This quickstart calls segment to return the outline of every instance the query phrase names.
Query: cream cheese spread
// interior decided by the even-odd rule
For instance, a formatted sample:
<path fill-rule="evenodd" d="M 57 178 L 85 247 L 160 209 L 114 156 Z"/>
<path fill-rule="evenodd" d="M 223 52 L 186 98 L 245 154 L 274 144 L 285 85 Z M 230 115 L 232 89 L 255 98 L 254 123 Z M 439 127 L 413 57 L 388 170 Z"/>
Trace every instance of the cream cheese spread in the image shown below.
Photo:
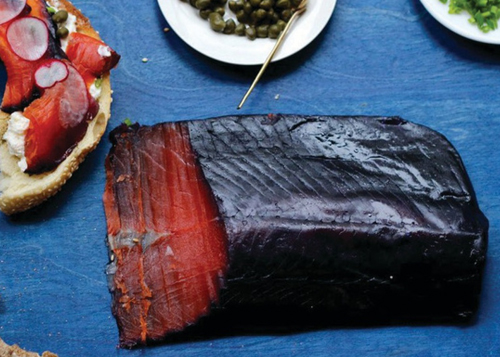
<path fill-rule="evenodd" d="M 109 47 L 104 45 L 100 45 L 97 50 L 98 54 L 102 57 L 110 57 L 111 55 L 111 51 Z"/>
<path fill-rule="evenodd" d="M 92 97 L 97 100 L 98 100 L 101 94 L 101 88 L 100 84 L 99 86 L 96 85 L 97 79 L 89 88 L 89 92 Z"/>
<path fill-rule="evenodd" d="M 10 115 L 8 123 L 8 127 L 3 137 L 3 138 L 7 143 L 10 154 L 15 156 L 20 159 L 18 163 L 19 168 L 24 172 L 27 168 L 27 163 L 25 155 L 25 134 L 30 124 L 30 120 L 24 116 L 21 112 L 15 112 Z"/>

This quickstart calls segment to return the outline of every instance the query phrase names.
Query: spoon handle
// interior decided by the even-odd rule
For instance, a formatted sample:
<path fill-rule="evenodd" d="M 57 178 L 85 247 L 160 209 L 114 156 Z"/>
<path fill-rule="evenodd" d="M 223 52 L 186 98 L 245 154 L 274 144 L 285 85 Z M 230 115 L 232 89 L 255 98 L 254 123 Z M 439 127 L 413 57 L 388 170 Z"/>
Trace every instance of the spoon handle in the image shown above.
<path fill-rule="evenodd" d="M 286 26 L 278 38 L 267 58 L 256 77 L 239 104 L 237 108 L 238 110 L 242 107 L 266 69 L 283 41 L 292 24 L 298 16 L 305 12 L 307 3 L 308 0 L 303 0 L 299 5 L 288 22 Z"/>

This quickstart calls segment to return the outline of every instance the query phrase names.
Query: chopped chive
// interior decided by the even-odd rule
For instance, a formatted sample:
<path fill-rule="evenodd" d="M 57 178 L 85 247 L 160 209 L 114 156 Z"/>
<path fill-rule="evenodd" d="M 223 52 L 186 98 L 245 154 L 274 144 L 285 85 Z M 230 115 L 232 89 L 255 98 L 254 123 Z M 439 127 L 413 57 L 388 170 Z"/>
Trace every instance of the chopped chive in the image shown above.
<path fill-rule="evenodd" d="M 130 126 L 134 125 L 133 124 L 130 118 L 125 118 L 124 123 L 125 124 L 130 127 Z"/>
<path fill-rule="evenodd" d="M 50 6 L 47 6 L 46 8 L 49 14 L 52 15 L 56 13 L 56 9 Z"/>
<path fill-rule="evenodd" d="M 496 27 L 496 23 L 494 22 L 490 19 L 486 19 L 486 24 L 488 25 L 489 29 L 494 30 Z"/>
<path fill-rule="evenodd" d="M 96 88 L 100 88 L 102 84 L 102 78 L 97 78 L 94 82 L 94 84 Z"/>
<path fill-rule="evenodd" d="M 469 23 L 476 25 L 481 31 L 486 32 L 497 29 L 500 18 L 500 0 L 438 0 L 444 4 L 449 3 L 449 14 L 458 14 L 464 11 L 470 14 Z"/>

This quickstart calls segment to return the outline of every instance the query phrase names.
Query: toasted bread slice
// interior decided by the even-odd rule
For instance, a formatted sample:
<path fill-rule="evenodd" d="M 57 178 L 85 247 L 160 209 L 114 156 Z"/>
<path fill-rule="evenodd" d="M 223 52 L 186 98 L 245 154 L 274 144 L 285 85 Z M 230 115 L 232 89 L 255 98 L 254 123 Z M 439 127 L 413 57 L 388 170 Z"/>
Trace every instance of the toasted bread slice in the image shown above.
<path fill-rule="evenodd" d="M 11 346 L 7 344 L 0 338 L 0 357 L 57 357 L 57 355 L 47 351 L 42 354 L 41 356 L 37 353 L 25 351 L 18 346 L 17 345 L 13 345 Z"/>
<path fill-rule="evenodd" d="M 77 169 L 88 153 L 95 148 L 105 131 L 110 115 L 111 97 L 112 91 L 110 85 L 109 73 L 102 75 L 101 93 L 98 100 L 100 111 L 89 124 L 86 132 L 83 138 L 66 158 L 52 171 L 31 175 L 22 172 L 17 163 L 19 159 L 9 153 L 7 142 L 3 140 L 0 143 L 0 210 L 9 215 L 27 210 L 41 203 L 58 192 L 61 188 Z M 92 27 L 89 20 L 67 0 L 55 0 L 48 3 L 58 8 L 66 10 L 77 18 L 76 26 L 78 32 L 99 39 L 99 34 Z M 0 111 L 0 138 L 2 138 L 8 127 L 9 114 Z"/>

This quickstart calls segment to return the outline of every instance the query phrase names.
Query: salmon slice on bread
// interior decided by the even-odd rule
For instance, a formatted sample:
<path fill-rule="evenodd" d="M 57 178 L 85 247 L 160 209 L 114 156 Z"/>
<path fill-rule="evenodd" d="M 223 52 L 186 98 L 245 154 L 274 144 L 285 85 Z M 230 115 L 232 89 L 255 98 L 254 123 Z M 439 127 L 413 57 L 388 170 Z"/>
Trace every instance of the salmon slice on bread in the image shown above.
<path fill-rule="evenodd" d="M 67 0 L 14 0 L 0 7 L 0 56 L 7 70 L 7 82 L 0 113 L 0 210 L 9 215 L 27 210 L 41 203 L 58 192 L 85 158 L 96 146 L 104 133 L 110 116 L 111 94 L 109 71 L 118 64 L 120 56 L 102 41 L 86 17 Z M 63 13 L 64 17 L 54 16 L 55 12 Z"/>

